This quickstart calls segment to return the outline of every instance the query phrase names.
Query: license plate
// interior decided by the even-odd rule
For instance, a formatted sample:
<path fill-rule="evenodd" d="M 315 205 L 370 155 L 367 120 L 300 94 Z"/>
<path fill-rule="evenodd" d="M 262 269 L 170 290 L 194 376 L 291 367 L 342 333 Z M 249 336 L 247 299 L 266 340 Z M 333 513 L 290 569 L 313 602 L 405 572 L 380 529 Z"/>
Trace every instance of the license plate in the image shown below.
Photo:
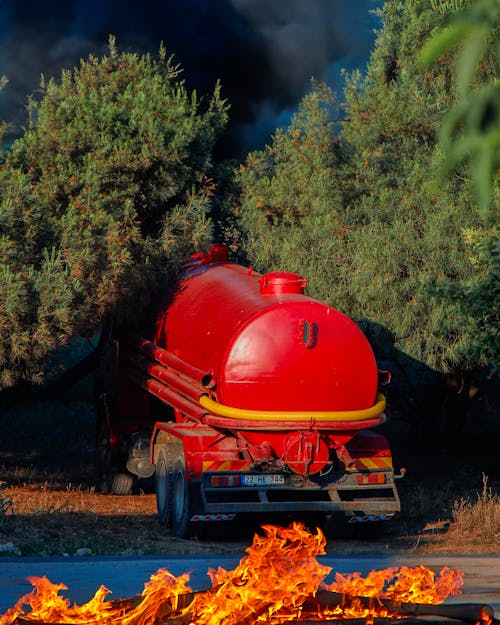
<path fill-rule="evenodd" d="M 283 485 L 285 481 L 284 475 L 277 474 L 275 475 L 266 474 L 264 475 L 254 475 L 248 474 L 242 476 L 242 485 L 247 486 L 266 486 Z"/>

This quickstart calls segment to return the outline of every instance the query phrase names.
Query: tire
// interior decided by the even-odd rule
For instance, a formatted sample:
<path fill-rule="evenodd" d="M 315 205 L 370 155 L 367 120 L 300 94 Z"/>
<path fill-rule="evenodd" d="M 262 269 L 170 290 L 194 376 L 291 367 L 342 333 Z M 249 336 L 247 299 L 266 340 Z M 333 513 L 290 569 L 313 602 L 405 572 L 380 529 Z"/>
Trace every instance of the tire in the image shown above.
<path fill-rule="evenodd" d="M 185 463 L 184 458 L 178 458 L 175 462 L 172 473 L 173 488 L 172 511 L 172 525 L 175 535 L 181 538 L 186 538 L 192 536 L 192 525 L 190 522 L 191 515 L 188 486 L 186 479 Z"/>
<path fill-rule="evenodd" d="M 173 464 L 172 473 L 173 494 L 172 503 L 172 523 L 173 533 L 179 538 L 202 537 L 204 528 L 202 523 L 193 523 L 191 520 L 194 514 L 199 513 L 202 509 L 198 486 L 189 485 L 186 478 L 186 471 L 184 455 L 182 453 L 178 455 Z"/>
<path fill-rule="evenodd" d="M 114 473 L 111 477 L 111 485 L 110 490 L 112 494 L 121 495 L 127 495 L 131 494 L 133 486 L 134 478 L 131 474 L 127 473 Z"/>
<path fill-rule="evenodd" d="M 171 526 L 173 491 L 173 470 L 171 456 L 168 444 L 161 447 L 156 464 L 155 477 L 155 486 L 158 518 L 161 524 L 167 527 Z"/>

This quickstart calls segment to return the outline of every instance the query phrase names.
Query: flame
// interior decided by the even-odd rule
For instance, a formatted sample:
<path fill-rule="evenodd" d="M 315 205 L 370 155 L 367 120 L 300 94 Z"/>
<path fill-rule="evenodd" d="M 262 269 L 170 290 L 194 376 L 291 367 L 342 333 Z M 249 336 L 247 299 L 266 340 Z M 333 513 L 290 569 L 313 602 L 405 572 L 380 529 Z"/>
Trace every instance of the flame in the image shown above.
<path fill-rule="evenodd" d="M 463 583 L 463 574 L 461 571 L 447 567 L 443 567 L 440 572 L 437 578 L 433 571 L 423 566 L 419 566 L 414 568 L 402 567 L 399 571 L 396 580 L 384 593 L 384 597 L 404 602 L 415 603 L 439 604 L 443 602 L 448 596 L 460 594 L 460 589 Z"/>
<path fill-rule="evenodd" d="M 377 599 L 389 599 L 396 602 L 431 604 L 438 604 L 443 602 L 448 596 L 460 594 L 460 589 L 463 583 L 463 571 L 443 566 L 438 576 L 431 570 L 424 566 L 419 566 L 412 568 L 404 566 L 400 568 L 395 567 L 377 571 L 372 571 L 364 578 L 357 572 L 345 575 L 337 573 L 334 582 L 324 587 L 328 590 L 351 596 L 370 597 Z M 397 616 L 397 614 L 391 613 L 381 605 L 374 604 L 369 607 L 364 606 L 354 598 L 347 608 L 343 605 L 330 613 L 334 615 L 338 615 L 354 617 L 387 616 Z"/>
<path fill-rule="evenodd" d="M 213 588 L 204 592 L 194 593 L 188 585 L 189 575 L 175 576 L 160 568 L 145 585 L 142 594 L 130 599 L 111 601 L 107 600 L 110 591 L 102 585 L 90 601 L 80 606 L 72 605 L 58 593 L 68 588 L 63 584 L 54 584 L 45 577 L 29 579 L 35 589 L 22 598 L 0 618 L 0 625 L 11 625 L 19 618 L 28 621 L 74 625 L 154 625 L 175 617 L 184 617 L 183 622 L 192 625 L 279 625 L 288 620 L 304 618 L 365 618 L 369 623 L 377 616 L 388 616 L 388 611 L 377 599 L 388 599 L 399 602 L 440 604 L 449 594 L 458 594 L 463 581 L 463 572 L 444 567 L 438 575 L 423 566 L 394 568 L 370 572 L 365 578 L 357 572 L 345 575 L 335 574 L 335 581 L 328 585 L 323 582 L 332 569 L 318 562 L 317 556 L 325 554 L 326 539 L 320 530 L 310 533 L 301 523 L 294 523 L 288 528 L 266 525 L 262 527 L 263 535 L 257 535 L 237 567 L 231 571 L 220 568 L 208 570 Z M 327 611 L 311 610 L 310 601 L 319 589 L 339 593 L 350 599 Z M 369 606 L 356 597 L 374 597 Z"/>
<path fill-rule="evenodd" d="M 234 570 L 229 572 L 221 568 L 208 570 L 213 585 L 218 587 L 214 596 L 208 599 L 201 597 L 196 599 L 195 612 L 200 615 L 193 623 L 207 625 L 228 625 L 232 623 L 254 623 L 258 620 L 266 622 L 282 622 L 274 619 L 289 620 L 300 616 L 301 606 L 306 598 L 314 594 L 322 580 L 330 573 L 331 568 L 320 564 L 315 558 L 325 553 L 326 539 L 319 529 L 316 534 L 308 533 L 302 524 L 294 523 L 288 529 L 267 525 L 263 526 L 264 536 L 255 536 L 253 544 L 245 551 L 249 554 L 243 558 Z"/>
<path fill-rule="evenodd" d="M 346 575 L 335 574 L 335 582 L 327 586 L 328 590 L 356 596 L 377 597 L 402 602 L 414 603 L 437 604 L 443 602 L 448 596 L 459 594 L 463 581 L 463 572 L 444 566 L 437 577 L 433 571 L 423 566 L 411 568 L 404 566 L 400 568 L 390 568 L 379 571 L 371 571 L 364 579 L 358 572 Z"/>
<path fill-rule="evenodd" d="M 69 600 L 60 596 L 59 591 L 68 589 L 64 584 L 54 584 L 45 577 L 31 577 L 27 579 L 34 586 L 34 590 L 23 597 L 0 618 L 0 625 L 7 625 L 14 622 L 17 617 L 21 616 L 25 619 L 47 623 L 65 623 L 75 625 L 91 624 L 112 625 L 151 625 L 162 620 L 163 612 L 177 609 L 178 597 L 192 591 L 186 584 L 190 576 L 186 573 L 176 578 L 166 570 L 160 569 L 150 577 L 150 581 L 145 584 L 142 594 L 135 600 L 119 602 L 104 601 L 111 591 L 101 585 L 91 600 L 80 606 L 70 606 Z M 24 605 L 31 608 L 29 615 L 24 612 Z"/>

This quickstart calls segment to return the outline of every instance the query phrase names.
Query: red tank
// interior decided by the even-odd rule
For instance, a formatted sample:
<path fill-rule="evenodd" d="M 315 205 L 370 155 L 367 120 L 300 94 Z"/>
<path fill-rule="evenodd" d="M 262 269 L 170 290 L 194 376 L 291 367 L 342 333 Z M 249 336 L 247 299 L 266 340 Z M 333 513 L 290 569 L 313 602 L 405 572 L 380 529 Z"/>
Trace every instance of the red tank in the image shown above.
<path fill-rule="evenodd" d="M 354 322 L 337 310 L 303 294 L 306 280 L 294 273 L 278 272 L 261 275 L 241 266 L 225 262 L 205 263 L 203 256 L 189 265 L 158 318 L 153 342 L 200 369 L 211 373 L 215 377 L 217 402 L 240 409 L 278 411 L 351 411 L 370 408 L 376 402 L 378 373 L 374 356 L 368 341 Z"/>
<path fill-rule="evenodd" d="M 130 488 L 131 474 L 144 479 L 154 474 L 159 518 L 182 537 L 195 532 L 201 522 L 231 520 L 240 514 L 301 513 L 344 516 L 351 523 L 388 521 L 399 509 L 391 452 L 384 437 L 370 430 L 386 421 L 384 396 L 377 393 L 378 373 L 373 351 L 360 329 L 346 315 L 304 294 L 306 280 L 293 272 L 277 272 L 260 275 L 247 268 L 227 262 L 227 248 L 213 246 L 206 255 L 194 255 L 159 308 L 150 340 L 138 335 L 122 337 L 115 347 L 117 370 L 115 389 L 103 393 L 99 420 L 103 427 L 103 457 L 107 464 L 110 451 L 115 468 L 125 465 L 128 472 L 119 471 L 116 492 Z"/>

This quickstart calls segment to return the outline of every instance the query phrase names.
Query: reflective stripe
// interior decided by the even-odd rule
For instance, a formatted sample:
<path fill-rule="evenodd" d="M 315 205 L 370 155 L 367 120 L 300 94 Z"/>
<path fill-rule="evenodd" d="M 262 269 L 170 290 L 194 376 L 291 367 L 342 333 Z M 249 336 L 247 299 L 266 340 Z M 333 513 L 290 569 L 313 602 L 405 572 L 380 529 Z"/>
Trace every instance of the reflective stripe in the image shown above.
<path fill-rule="evenodd" d="M 389 520 L 394 517 L 394 513 L 386 513 L 384 514 L 374 515 L 354 516 L 349 518 L 348 523 L 370 522 L 383 521 Z"/>
<path fill-rule="evenodd" d="M 369 468 L 373 469 L 378 468 L 378 464 L 371 459 L 369 458 L 364 458 L 366 459 L 362 459 L 362 464 L 368 468 Z"/>
<path fill-rule="evenodd" d="M 376 469 L 379 468 L 388 468 L 392 467 L 392 456 L 382 456 L 380 457 L 354 457 L 354 460 L 357 467 L 362 468 Z"/>
<path fill-rule="evenodd" d="M 199 515 L 194 515 L 191 519 L 191 521 L 228 521 L 232 520 L 237 516 L 234 514 L 203 514 Z"/>
<path fill-rule="evenodd" d="M 250 471 L 250 462 L 242 460 L 204 460 L 202 464 L 202 469 L 204 472 L 211 471 Z"/>

